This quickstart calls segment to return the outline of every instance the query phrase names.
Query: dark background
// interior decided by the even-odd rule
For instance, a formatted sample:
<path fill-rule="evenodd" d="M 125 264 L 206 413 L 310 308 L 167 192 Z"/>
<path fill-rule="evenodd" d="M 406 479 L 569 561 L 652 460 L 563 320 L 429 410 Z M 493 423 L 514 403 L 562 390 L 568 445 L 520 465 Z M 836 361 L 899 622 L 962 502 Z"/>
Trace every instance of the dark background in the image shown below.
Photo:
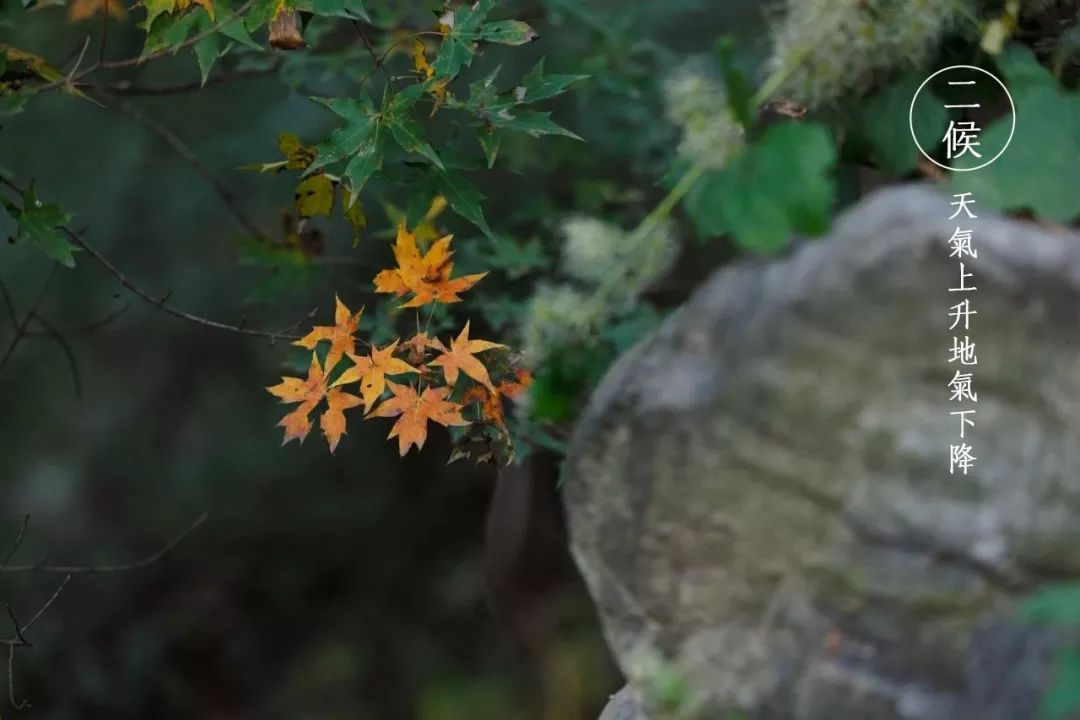
<path fill-rule="evenodd" d="M 83 256 L 74 270 L 56 269 L 30 247 L 6 244 L 0 248 L 0 274 L 21 314 L 50 280 L 38 310 L 64 332 L 75 358 L 76 377 L 60 345 L 42 337 L 26 337 L 0 375 L 0 546 L 14 541 L 26 512 L 32 517 L 14 563 L 125 563 L 155 553 L 206 512 L 209 518 L 160 561 L 143 570 L 77 575 L 28 635 L 34 646 L 16 653 L 13 694 L 33 707 L 0 715 L 51 718 L 336 718 L 444 720 L 591 720 L 620 683 L 588 598 L 569 557 L 558 493 L 558 456 L 543 451 L 502 473 L 462 462 L 447 467 L 448 437 L 435 429 L 423 453 L 400 459 L 383 423 L 355 424 L 333 457 L 316 432 L 302 445 L 280 446 L 280 407 L 266 391 L 296 358 L 287 347 L 186 324 L 142 304 Z M 225 185 L 256 224 L 274 231 L 296 179 L 240 172 L 236 166 L 276 159 L 275 136 L 285 130 L 317 141 L 334 125 L 329 114 L 271 75 L 170 96 L 117 99 L 102 107 L 54 91 L 0 125 L 0 165 L 76 215 L 72 223 L 144 288 L 169 297 L 172 305 L 219 320 L 279 329 L 317 308 L 328 321 L 335 291 L 352 306 L 368 302 L 372 270 L 388 260 L 387 219 L 374 209 L 368 235 L 355 250 L 340 226 L 326 227 L 327 250 L 302 281 L 268 294 L 237 245 L 243 231 L 206 178 L 207 173 Z M 495 51 L 480 60 L 517 78 L 543 55 L 551 72 L 582 72 L 594 77 L 553 105 L 556 119 L 587 141 L 524 138 L 506 144 L 497 171 L 475 178 L 487 195 L 488 220 L 497 231 L 558 247 L 555 223 L 570 211 L 604 212 L 621 193 L 638 193 L 613 221 L 638 219 L 655 201 L 676 134 L 664 119 L 658 86 L 667 72 L 692 55 L 710 52 L 717 36 L 734 32 L 750 52 L 762 49 L 746 28 L 759 24 L 757 3 L 554 1 L 512 4 L 507 15 L 528 18 L 542 38 L 525 48 Z M 71 58 L 98 21 L 69 26 L 63 8 L 47 8 L 2 40 L 58 61 Z M 0 595 L 24 622 L 53 592 L 63 576 L 9 572 L 0 577 Z M 186 54 L 102 79 L 172 84 L 198 78 L 193 57 Z M 143 44 L 136 9 L 111 30 L 109 57 L 135 57 Z M 168 126 L 206 166 L 201 173 L 135 115 Z M 386 2 L 392 10 L 425 19 L 434 3 Z M 449 216 L 440 220 L 465 246 L 477 231 Z M 699 266 L 663 302 L 676 304 L 703 270 Z M 304 91 L 334 90 L 311 72 Z M 93 331 L 77 329 L 123 310 L 119 316 Z M 514 322 L 495 336 L 513 341 Z M 449 118 L 434 133 L 456 132 Z"/>

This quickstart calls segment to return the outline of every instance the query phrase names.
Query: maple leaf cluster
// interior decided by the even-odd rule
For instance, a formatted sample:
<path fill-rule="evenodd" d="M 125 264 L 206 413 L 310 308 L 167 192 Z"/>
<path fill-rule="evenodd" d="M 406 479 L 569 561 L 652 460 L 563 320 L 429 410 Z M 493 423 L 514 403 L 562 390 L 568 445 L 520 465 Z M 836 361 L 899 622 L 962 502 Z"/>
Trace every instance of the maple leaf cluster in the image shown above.
<path fill-rule="evenodd" d="M 492 443 L 499 442 L 506 458 L 513 458 L 503 407 L 504 400 L 516 398 L 528 388 L 532 377 L 516 366 L 506 345 L 470 337 L 470 321 L 447 343 L 420 330 L 404 341 L 398 339 L 382 348 L 359 340 L 357 334 L 363 308 L 354 313 L 337 297 L 334 326 L 317 326 L 293 344 L 312 352 L 307 378 L 287 377 L 267 390 L 285 403 L 299 404 L 278 423 L 284 430 L 284 442 L 306 439 L 312 427 L 312 413 L 325 406 L 318 423 L 333 453 L 346 431 L 346 411 L 363 406 L 363 419 L 386 418 L 395 419 L 388 438 L 397 438 L 400 455 L 404 455 L 414 446 L 420 451 L 427 438 L 429 422 L 451 427 L 471 427 L 465 438 L 474 445 L 482 438 L 488 449 L 479 459 L 493 458 Z M 486 273 L 453 277 L 452 236 L 440 237 L 422 254 L 415 234 L 400 224 L 394 248 L 397 267 L 380 272 L 374 279 L 375 292 L 408 299 L 400 308 L 461 302 L 460 294 L 472 288 Z M 461 445 L 455 450 L 452 460 L 472 453 Z M 364 353 L 358 352 L 357 343 L 364 344 Z M 322 360 L 318 350 L 325 349 Z"/>

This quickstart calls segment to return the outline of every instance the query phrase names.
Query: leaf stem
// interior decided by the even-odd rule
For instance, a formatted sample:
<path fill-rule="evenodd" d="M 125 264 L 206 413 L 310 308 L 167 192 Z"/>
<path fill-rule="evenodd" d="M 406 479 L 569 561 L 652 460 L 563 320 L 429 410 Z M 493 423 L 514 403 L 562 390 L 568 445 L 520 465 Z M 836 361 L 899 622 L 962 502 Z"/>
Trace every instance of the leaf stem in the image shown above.
<path fill-rule="evenodd" d="M 699 179 L 709 168 L 709 161 L 704 158 L 698 158 L 672 188 L 638 226 L 633 233 L 637 240 L 647 238 L 666 219 Z M 780 89 L 811 52 L 813 45 L 808 43 L 801 47 L 769 75 L 756 92 L 751 101 L 755 108 L 761 107 Z"/>

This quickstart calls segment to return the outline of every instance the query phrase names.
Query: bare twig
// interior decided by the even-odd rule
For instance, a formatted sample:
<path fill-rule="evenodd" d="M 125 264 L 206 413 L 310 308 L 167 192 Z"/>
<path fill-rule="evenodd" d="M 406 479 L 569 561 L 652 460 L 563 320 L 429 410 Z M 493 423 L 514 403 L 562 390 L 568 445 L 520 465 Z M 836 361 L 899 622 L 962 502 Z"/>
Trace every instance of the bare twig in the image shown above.
<path fill-rule="evenodd" d="M 70 344 L 61 332 L 50 322 L 38 314 L 35 313 L 31 318 L 42 326 L 47 337 L 53 339 L 60 347 L 68 363 L 74 386 L 76 397 L 81 399 L 82 395 L 82 387 L 80 375 L 77 362 L 72 348 Z"/>
<path fill-rule="evenodd" d="M 127 312 L 131 307 L 130 301 L 127 301 L 119 308 L 110 312 L 101 318 L 84 324 L 55 328 L 58 332 L 64 335 L 79 333 L 92 333 L 110 324 Z M 31 330 L 27 330 L 27 336 L 39 337 L 50 334 L 42 331 Z M 43 320 L 40 315 L 36 315 L 36 319 Z"/>
<path fill-rule="evenodd" d="M 118 0 L 104 0 L 104 5 L 101 11 L 101 19 L 100 44 L 97 62 L 99 64 L 103 63 L 105 57 L 108 38 L 108 28 L 110 16 L 110 1 L 120 1 Z"/>
<path fill-rule="evenodd" d="M 80 574 L 100 574 L 132 571 L 146 568 L 158 562 L 171 552 L 192 533 L 205 523 L 208 518 L 209 514 L 204 512 L 196 520 L 164 546 L 154 553 L 144 558 L 126 563 L 106 565 L 51 565 L 43 562 L 32 565 L 16 566 L 7 566 L 7 572 L 65 574 L 69 575 Z"/>
<path fill-rule="evenodd" d="M 0 640 L 0 645 L 8 645 L 8 662 L 7 666 L 9 703 L 18 711 L 30 707 L 30 702 L 25 700 L 20 701 L 15 698 L 14 670 L 15 649 L 32 647 L 32 643 L 26 638 L 24 633 L 53 605 L 71 578 L 71 575 L 67 575 L 49 598 L 26 624 L 20 624 L 9 604 L 5 604 L 5 608 L 14 628 L 14 638 Z"/>
<path fill-rule="evenodd" d="M 186 143 L 168 127 L 157 120 L 147 115 L 139 108 L 124 100 L 119 100 L 118 107 L 139 123 L 153 132 L 170 145 L 171 148 L 207 181 L 237 221 L 246 231 L 263 240 L 268 240 L 268 236 L 252 221 L 241 207 L 235 196 L 223 183 L 219 181 L 209 169 Z"/>
<path fill-rule="evenodd" d="M 0 575 L 6 570 L 11 560 L 21 546 L 26 534 L 31 516 L 25 513 L 20 529 L 12 546 L 5 557 L 2 564 L 0 564 Z"/>
<path fill-rule="evenodd" d="M 167 85 L 158 85 L 136 84 L 129 81 L 120 81 L 107 85 L 87 85 L 88 89 L 117 96 L 166 96 L 197 91 L 210 86 L 228 83 L 246 78 L 263 76 L 272 74 L 278 71 L 282 61 L 278 59 L 265 68 L 257 68 L 239 69 L 228 72 L 212 74 L 204 84 L 198 80 L 182 83 Z"/>
<path fill-rule="evenodd" d="M 117 279 L 124 288 L 148 304 L 170 315 L 198 325 L 243 335 L 266 338 L 273 344 L 280 340 L 295 340 L 300 338 L 296 331 L 303 323 L 312 319 L 318 311 L 316 307 L 301 319 L 279 331 L 269 331 L 240 326 L 210 319 L 170 307 L 164 304 L 164 298 L 155 297 L 136 285 L 93 245 L 86 240 L 78 233 L 66 226 L 57 228 L 65 234 L 70 241 L 79 247 Z M 0 174 L 0 183 L 19 193 L 23 192 L 21 188 Z M 31 311 L 36 310 L 36 306 Z"/>
<path fill-rule="evenodd" d="M 68 573 L 57 588 L 47 601 L 41 606 L 35 614 L 22 628 L 23 633 L 27 630 L 46 612 L 57 599 L 66 585 L 71 579 L 71 575 Z"/>
<path fill-rule="evenodd" d="M 2 298 L 6 307 L 9 318 L 13 328 L 18 326 L 18 322 L 12 298 L 10 293 L 6 285 L 0 277 L 0 295 Z"/>
<path fill-rule="evenodd" d="M 53 263 L 45 282 L 27 313 L 21 322 L 16 325 L 14 334 L 4 354 L 0 359 L 0 372 L 4 368 L 20 342 L 26 334 L 27 327 L 44 297 L 54 276 L 57 265 Z"/>
<path fill-rule="evenodd" d="M 386 56 L 379 58 L 376 53 L 374 47 L 368 38 L 359 21 L 353 19 L 352 23 L 358 34 L 363 44 L 374 64 L 373 68 L 381 68 L 389 80 L 391 78 L 390 74 L 383 62 Z"/>

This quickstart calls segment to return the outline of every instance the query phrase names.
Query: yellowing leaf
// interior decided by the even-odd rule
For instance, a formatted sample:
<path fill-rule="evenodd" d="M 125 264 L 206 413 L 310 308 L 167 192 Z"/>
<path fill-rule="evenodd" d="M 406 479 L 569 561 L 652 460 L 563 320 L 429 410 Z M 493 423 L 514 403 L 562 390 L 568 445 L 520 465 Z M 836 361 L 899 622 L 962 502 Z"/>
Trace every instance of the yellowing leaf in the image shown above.
<path fill-rule="evenodd" d="M 447 426 L 463 426 L 468 424 L 460 414 L 461 406 L 446 399 L 450 391 L 449 387 L 427 388 L 420 394 L 412 386 L 386 382 L 394 396 L 381 403 L 369 417 L 398 417 L 388 437 L 392 438 L 397 437 L 399 441 L 399 452 L 403 457 L 413 444 L 421 450 L 427 438 L 427 422 L 431 421 Z"/>
<path fill-rule="evenodd" d="M 413 45 L 413 59 L 414 69 L 425 79 L 429 79 L 434 75 L 434 71 L 427 59 L 425 43 L 420 38 L 415 38 Z"/>
<path fill-rule="evenodd" d="M 359 381 L 365 409 L 371 409 L 386 389 L 386 376 L 419 372 L 405 361 L 392 356 L 398 345 L 396 341 L 380 351 L 375 345 L 369 356 L 358 356 L 349 352 L 348 356 L 354 364 L 341 375 L 334 384 L 334 387 Z"/>
<path fill-rule="evenodd" d="M 333 181 L 326 175 L 320 172 L 304 179 L 297 185 L 294 195 L 295 206 L 300 217 L 313 217 L 319 215 L 329 215 L 333 208 L 335 189 Z"/>
<path fill-rule="evenodd" d="M 353 232 L 353 245 L 355 248 L 360 239 L 361 232 L 367 224 L 367 218 L 362 205 L 355 194 L 350 192 L 342 185 L 341 187 L 343 215 L 351 227 Z"/>
<path fill-rule="evenodd" d="M 354 316 L 340 299 L 336 297 L 335 326 L 316 326 L 304 337 L 292 344 L 312 350 L 322 341 L 329 341 L 331 345 L 326 358 L 325 368 L 332 371 L 345 353 L 355 353 L 355 335 L 363 309 L 362 307 Z"/>
<path fill-rule="evenodd" d="M 69 6 L 69 19 L 72 23 L 88 19 L 99 12 L 106 12 L 114 18 L 121 19 L 127 15 L 121 0 L 72 0 Z"/>
<path fill-rule="evenodd" d="M 496 392 L 485 366 L 473 355 L 480 352 L 498 348 L 504 348 L 504 345 L 483 340 L 469 340 L 470 323 L 468 321 L 458 337 L 452 341 L 450 349 L 442 348 L 443 355 L 427 364 L 442 367 L 447 384 L 451 386 L 455 385 L 460 371 L 481 384 L 492 392 Z"/>

